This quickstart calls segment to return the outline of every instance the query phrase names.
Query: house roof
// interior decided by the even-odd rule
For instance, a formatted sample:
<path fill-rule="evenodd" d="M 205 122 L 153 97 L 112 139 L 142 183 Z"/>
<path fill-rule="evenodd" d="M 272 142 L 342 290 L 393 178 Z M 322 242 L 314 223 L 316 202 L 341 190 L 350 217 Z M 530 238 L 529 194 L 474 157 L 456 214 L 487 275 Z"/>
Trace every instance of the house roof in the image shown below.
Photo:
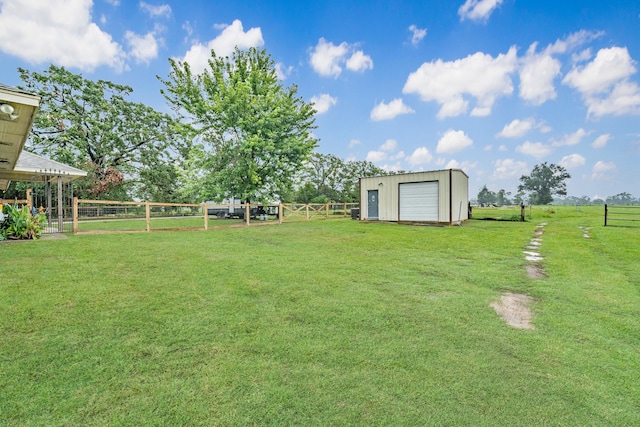
<path fill-rule="evenodd" d="M 35 175 L 62 175 L 63 179 L 71 180 L 88 175 L 84 171 L 23 151 L 24 146 L 29 135 L 40 101 L 40 97 L 16 88 L 0 83 L 0 190 L 6 190 L 11 180 L 22 181 L 31 181 Z"/>

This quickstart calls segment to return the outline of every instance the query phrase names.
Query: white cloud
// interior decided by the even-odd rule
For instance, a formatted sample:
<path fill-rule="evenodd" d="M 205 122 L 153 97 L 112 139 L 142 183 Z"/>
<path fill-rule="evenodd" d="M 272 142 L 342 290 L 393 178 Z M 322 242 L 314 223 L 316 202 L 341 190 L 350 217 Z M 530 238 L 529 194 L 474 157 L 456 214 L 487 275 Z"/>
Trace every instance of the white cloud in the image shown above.
<path fill-rule="evenodd" d="M 537 127 L 541 133 L 548 133 L 552 131 L 552 128 L 545 123 L 543 122 L 539 122 L 537 125 Z"/>
<path fill-rule="evenodd" d="M 592 61 L 583 66 L 576 66 L 563 78 L 563 83 L 577 90 L 582 94 L 587 110 L 587 116 L 597 118 L 607 115 L 624 115 L 631 114 L 636 115 L 640 114 L 640 86 L 636 83 L 629 80 L 630 76 L 636 73 L 635 61 L 631 58 L 626 47 L 612 47 L 610 48 L 600 49 Z"/>
<path fill-rule="evenodd" d="M 591 145 L 594 148 L 602 148 L 606 146 L 609 140 L 611 140 L 612 136 L 609 133 L 598 136 Z"/>
<path fill-rule="evenodd" d="M 387 152 L 391 152 L 395 150 L 397 146 L 397 141 L 393 139 L 388 139 L 380 146 L 380 150 Z"/>
<path fill-rule="evenodd" d="M 278 80 L 285 80 L 292 72 L 294 68 L 293 66 L 286 66 L 282 63 L 278 62 L 275 66 L 276 75 Z"/>
<path fill-rule="evenodd" d="M 607 179 L 610 172 L 614 172 L 617 168 L 614 162 L 610 162 L 599 161 L 592 167 L 592 179 L 595 180 Z"/>
<path fill-rule="evenodd" d="M 352 148 L 358 145 L 360 145 L 363 143 L 360 140 L 356 139 L 351 139 L 349 143 L 348 142 L 348 147 L 351 148 Z"/>
<path fill-rule="evenodd" d="M 513 85 L 510 76 L 516 69 L 517 61 L 517 49 L 513 47 L 505 54 L 501 54 L 494 58 L 490 55 L 479 52 L 461 59 L 446 62 L 439 59 L 435 61 L 422 64 L 419 69 L 409 75 L 403 89 L 403 93 L 407 94 L 416 93 L 424 102 L 435 101 L 442 105 L 437 115 L 440 118 L 456 116 L 463 114 L 467 111 L 468 103 L 465 95 L 476 98 L 476 105 L 470 114 L 474 116 L 485 116 L 491 113 L 491 108 L 498 97 L 509 95 L 513 92 Z"/>
<path fill-rule="evenodd" d="M 417 27 L 417 26 L 413 24 L 409 26 L 409 30 L 412 34 L 411 43 L 415 46 L 425 37 L 427 33 L 427 29 L 422 29 Z"/>
<path fill-rule="evenodd" d="M 533 128 L 535 124 L 535 120 L 532 118 L 527 118 L 522 120 L 518 119 L 515 119 L 504 127 L 496 136 L 500 138 L 516 138 L 524 136 L 527 133 Z"/>
<path fill-rule="evenodd" d="M 476 21 L 486 21 L 496 7 L 497 8 L 502 2 L 502 0 L 466 0 L 464 4 L 457 10 L 461 21 L 468 19 Z"/>
<path fill-rule="evenodd" d="M 442 137 L 438 142 L 436 149 L 436 153 L 448 153 L 450 154 L 458 152 L 472 145 L 473 143 L 472 139 L 467 136 L 463 131 L 448 130 Z"/>
<path fill-rule="evenodd" d="M 554 54 L 561 53 L 565 53 L 576 49 L 583 45 L 601 37 L 605 34 L 603 31 L 595 31 L 581 30 L 571 34 L 562 40 L 558 39 L 553 45 L 549 45 L 546 50 L 550 53 Z"/>
<path fill-rule="evenodd" d="M 189 63 L 193 73 L 201 73 L 208 65 L 208 61 L 211 57 L 211 50 L 213 49 L 218 57 L 228 56 L 232 54 L 236 46 L 240 49 L 247 49 L 253 47 L 260 47 L 264 45 L 264 41 L 262 37 L 261 29 L 257 27 L 252 28 L 245 32 L 243 28 L 243 23 L 239 20 L 235 20 L 229 25 L 224 24 L 215 26 L 222 30 L 218 36 L 205 44 L 199 43 L 195 43 L 187 52 L 182 60 Z"/>
<path fill-rule="evenodd" d="M 553 141 L 553 146 L 559 147 L 560 146 L 571 146 L 579 144 L 582 139 L 590 133 L 581 128 L 579 128 L 576 132 L 569 134 L 565 134 L 561 139 Z"/>
<path fill-rule="evenodd" d="M 401 159 L 405 157 L 405 154 L 403 150 L 401 150 L 395 154 L 391 156 L 390 157 L 391 160 Z"/>
<path fill-rule="evenodd" d="M 381 169 L 385 170 L 387 172 L 396 172 L 402 170 L 400 162 L 395 164 L 391 165 L 384 164 L 386 165 L 381 166 Z"/>
<path fill-rule="evenodd" d="M 560 161 L 559 165 L 567 169 L 574 169 L 578 167 L 583 166 L 586 162 L 586 158 L 579 154 L 572 154 L 563 157 Z"/>
<path fill-rule="evenodd" d="M 152 17 L 163 17 L 168 18 L 172 15 L 172 10 L 170 6 L 166 4 L 155 6 L 141 1 L 139 4 L 140 8 L 150 16 Z"/>
<path fill-rule="evenodd" d="M 578 90 L 585 95 L 590 95 L 605 92 L 618 82 L 627 78 L 636 72 L 636 69 L 626 47 L 613 47 L 599 50 L 594 60 L 584 66 L 579 66 L 574 68 L 567 74 L 563 80 L 564 83 Z"/>
<path fill-rule="evenodd" d="M 517 161 L 513 159 L 499 159 L 494 162 L 495 169 L 493 173 L 491 178 L 494 180 L 506 180 L 510 179 L 517 178 L 528 173 L 528 166 L 526 162 L 521 161 Z"/>
<path fill-rule="evenodd" d="M 415 111 L 408 106 L 404 104 L 402 98 L 396 98 L 388 104 L 382 102 L 373 108 L 370 114 L 370 118 L 374 121 L 388 120 L 397 117 L 398 115 L 414 113 Z"/>
<path fill-rule="evenodd" d="M 433 159 L 432 155 L 426 147 L 420 147 L 415 149 L 413 153 L 405 159 L 407 162 L 412 165 L 425 164 L 430 163 Z"/>
<path fill-rule="evenodd" d="M 587 116 L 598 118 L 607 115 L 612 115 L 617 116 L 630 114 L 635 115 L 640 115 L 640 87 L 634 82 L 623 81 L 617 84 L 609 95 L 604 98 L 591 97 L 586 99 L 586 103 L 588 106 Z"/>
<path fill-rule="evenodd" d="M 554 84 L 555 79 L 561 74 L 561 62 L 552 55 L 569 52 L 594 39 L 601 37 L 605 33 L 581 30 L 571 34 L 564 39 L 559 39 L 553 44 L 548 45 L 542 52 L 537 52 L 537 42 L 531 44 L 526 53 L 520 60 L 519 74 L 520 78 L 519 94 L 521 98 L 533 105 L 540 105 L 549 100 L 555 99 L 557 95 Z M 590 50 L 586 49 L 579 54 L 572 56 L 574 64 L 590 58 Z"/>
<path fill-rule="evenodd" d="M 327 42 L 324 38 L 320 38 L 317 44 L 310 54 L 310 64 L 315 71 L 322 76 L 336 78 L 341 74 L 343 64 L 351 71 L 362 71 L 373 68 L 373 60 L 361 50 L 355 50 L 355 46 L 345 42 L 335 45 L 331 42 Z M 347 57 L 351 52 L 351 56 L 347 59 Z"/>
<path fill-rule="evenodd" d="M 508 147 L 505 145 L 503 144 L 498 147 L 498 150 L 504 152 L 508 151 Z"/>
<path fill-rule="evenodd" d="M 533 43 L 527 51 L 525 56 L 521 60 L 521 65 L 519 70 L 520 82 L 519 93 L 521 98 L 534 105 L 540 105 L 549 100 L 555 99 L 557 95 L 554 85 L 554 81 L 560 73 L 561 67 L 560 61 L 554 58 L 548 52 L 536 53 L 536 49 L 537 43 Z"/>
<path fill-rule="evenodd" d="M 194 31 L 190 21 L 185 21 L 182 26 L 182 29 L 185 31 L 186 35 L 185 41 L 189 39 L 193 34 Z"/>
<path fill-rule="evenodd" d="M 386 160 L 388 158 L 388 154 L 382 151 L 369 151 L 366 157 L 366 161 L 372 162 L 375 163 Z"/>
<path fill-rule="evenodd" d="M 158 56 L 159 46 L 159 42 L 153 32 L 150 32 L 143 36 L 134 33 L 130 31 L 127 31 L 124 36 L 129 46 L 129 55 L 133 57 L 139 63 L 149 63 L 150 61 Z"/>
<path fill-rule="evenodd" d="M 537 142 L 534 143 L 527 140 L 525 143 L 516 147 L 516 152 L 531 156 L 539 159 L 544 157 L 551 153 L 552 149 L 550 146 Z"/>
<path fill-rule="evenodd" d="M 3 2 L 0 11 L 0 51 L 19 58 L 33 64 L 39 64 L 51 62 L 61 66 L 77 68 L 84 71 L 92 71 L 99 66 L 107 66 L 120 73 L 125 67 L 125 54 L 120 45 L 112 40 L 111 35 L 101 30 L 92 20 L 91 14 L 92 0 L 51 0 L 47 1 L 13 0 Z"/>
<path fill-rule="evenodd" d="M 313 97 L 309 101 L 314 104 L 314 107 L 318 114 L 322 114 L 326 113 L 329 109 L 337 103 L 337 98 L 332 97 L 328 94 L 321 94 Z"/>
<path fill-rule="evenodd" d="M 446 164 L 445 169 L 461 169 L 467 173 L 473 169 L 477 166 L 477 162 L 465 161 L 460 162 L 456 160 L 452 159 Z"/>
<path fill-rule="evenodd" d="M 344 57 L 348 54 L 348 47 L 346 41 L 337 46 L 330 42 L 327 42 L 324 38 L 320 38 L 314 50 L 311 54 L 310 62 L 314 70 L 321 75 L 324 76 L 337 78 L 342 71 L 341 65 L 344 61 Z"/>
<path fill-rule="evenodd" d="M 585 49 L 580 52 L 572 54 L 571 58 L 573 63 L 576 64 L 582 62 L 589 61 L 592 57 L 592 53 L 590 48 L 586 48 L 588 49 Z"/>
<path fill-rule="evenodd" d="M 352 71 L 360 72 L 364 71 L 368 69 L 373 69 L 373 61 L 370 56 L 366 55 L 360 50 L 353 53 L 350 58 L 346 62 L 346 68 Z"/>

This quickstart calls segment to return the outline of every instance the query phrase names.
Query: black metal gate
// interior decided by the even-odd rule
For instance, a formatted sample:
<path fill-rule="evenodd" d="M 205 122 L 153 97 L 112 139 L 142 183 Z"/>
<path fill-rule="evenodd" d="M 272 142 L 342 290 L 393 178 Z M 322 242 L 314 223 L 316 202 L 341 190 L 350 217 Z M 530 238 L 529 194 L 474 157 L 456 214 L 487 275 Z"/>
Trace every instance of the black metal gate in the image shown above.
<path fill-rule="evenodd" d="M 32 213 L 41 213 L 46 215 L 47 221 L 44 233 L 52 233 L 73 232 L 73 184 L 71 179 L 62 172 L 54 170 L 44 170 L 31 177 L 31 195 Z"/>

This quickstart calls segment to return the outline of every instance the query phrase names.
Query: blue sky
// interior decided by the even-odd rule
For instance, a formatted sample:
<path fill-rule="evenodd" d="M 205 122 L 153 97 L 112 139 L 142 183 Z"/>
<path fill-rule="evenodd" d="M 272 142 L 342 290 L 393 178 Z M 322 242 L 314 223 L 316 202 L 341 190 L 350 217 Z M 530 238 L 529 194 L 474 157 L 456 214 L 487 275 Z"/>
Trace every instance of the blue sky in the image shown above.
<path fill-rule="evenodd" d="M 640 3 L 636 0 L 558 0 L 324 1 L 259 1 L 0 0 L 0 83 L 20 85 L 17 66 L 40 72 L 53 63 L 92 79 L 104 79 L 134 87 L 133 100 L 167 112 L 156 75 L 167 77 L 169 57 L 188 61 L 194 68 L 203 67 L 212 47 L 219 54 L 229 54 L 235 45 L 264 47 L 273 57 L 284 85 L 297 84 L 301 97 L 316 104 L 318 151 L 351 160 L 368 160 L 385 169 L 415 171 L 461 167 L 470 177 L 471 197 L 485 184 L 493 191 L 503 189 L 515 193 L 520 175 L 528 174 L 535 164 L 545 161 L 564 165 L 572 176 L 568 184 L 569 196 L 604 197 L 626 191 L 640 197 L 638 168 L 640 161 Z"/>

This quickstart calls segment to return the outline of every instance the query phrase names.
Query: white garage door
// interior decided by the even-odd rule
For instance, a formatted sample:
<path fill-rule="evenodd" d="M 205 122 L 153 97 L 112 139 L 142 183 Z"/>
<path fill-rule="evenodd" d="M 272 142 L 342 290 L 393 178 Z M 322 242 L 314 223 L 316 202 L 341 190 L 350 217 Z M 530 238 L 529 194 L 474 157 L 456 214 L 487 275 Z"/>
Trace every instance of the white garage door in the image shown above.
<path fill-rule="evenodd" d="M 399 221 L 438 221 L 438 181 L 430 181 L 432 182 L 404 183 L 399 185 Z"/>

